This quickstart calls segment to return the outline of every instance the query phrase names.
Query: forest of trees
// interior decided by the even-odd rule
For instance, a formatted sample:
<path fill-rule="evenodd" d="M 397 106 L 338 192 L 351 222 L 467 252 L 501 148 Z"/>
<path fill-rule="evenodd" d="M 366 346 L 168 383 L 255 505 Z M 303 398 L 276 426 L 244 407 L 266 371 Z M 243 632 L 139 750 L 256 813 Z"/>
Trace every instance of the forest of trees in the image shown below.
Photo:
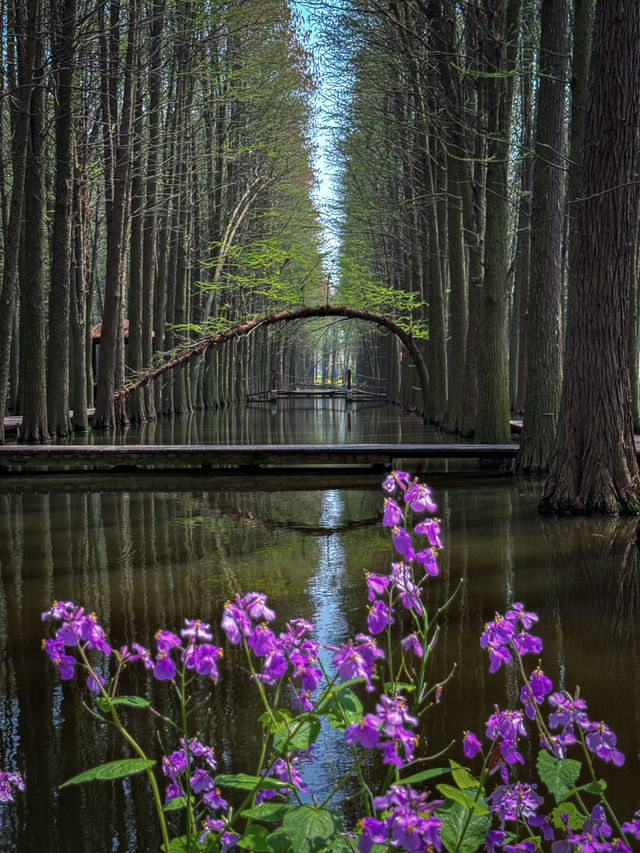
<path fill-rule="evenodd" d="M 543 503 L 548 510 L 639 510 L 640 485 L 632 432 L 638 421 L 638 339 L 636 143 L 640 84 L 640 11 L 621 0 L 342 0 L 334 2 L 147 0 L 7 0 L 0 5 L 0 199 L 2 226 L 0 328 L 0 412 L 23 415 L 22 442 L 44 441 L 87 428 L 87 408 L 95 405 L 94 429 L 225 404 L 268 385 L 273 370 L 283 377 L 317 376 L 318 365 L 343 363 L 447 431 L 490 443 L 509 441 L 511 414 L 525 412 L 516 469 L 521 473 L 549 472 Z M 330 302 L 385 315 L 409 333 L 428 365 L 429 389 L 426 408 L 417 371 L 394 336 L 356 321 L 259 325 L 127 394 L 126 410 L 113 404 L 124 385 L 210 337 L 256 317 Z M 324 76 L 321 117 L 333 127 L 333 165 L 339 178 L 330 214 L 339 239 L 330 279 L 314 196 L 313 158 L 315 77 Z"/>

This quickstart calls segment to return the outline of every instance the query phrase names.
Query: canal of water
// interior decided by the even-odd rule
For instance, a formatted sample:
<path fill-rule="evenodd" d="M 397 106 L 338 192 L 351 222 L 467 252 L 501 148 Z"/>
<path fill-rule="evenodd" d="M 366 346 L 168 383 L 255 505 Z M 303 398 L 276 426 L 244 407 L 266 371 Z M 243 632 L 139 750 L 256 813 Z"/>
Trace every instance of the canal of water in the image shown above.
<path fill-rule="evenodd" d="M 91 766 L 123 755 L 119 740 L 83 708 L 84 691 L 73 681 L 62 685 L 40 646 L 45 629 L 39 615 L 55 600 L 72 600 L 94 611 L 116 646 L 138 642 L 150 646 L 157 629 L 179 630 L 185 618 L 203 618 L 214 626 L 218 643 L 224 643 L 218 628 L 223 604 L 238 591 L 265 591 L 277 613 L 277 630 L 296 615 L 314 622 L 319 642 L 335 644 L 365 629 L 367 606 L 365 572 L 386 573 L 395 554 L 381 525 L 383 497 L 378 475 L 343 475 L 328 470 L 325 476 L 196 477 L 64 476 L 0 479 L 0 766 L 23 771 L 27 787 L 14 804 L 3 806 L 0 850 L 90 852 L 159 850 L 151 802 L 144 779 L 137 777 L 126 783 L 95 783 L 58 790 L 62 781 Z M 432 486 L 443 528 L 441 576 L 428 584 L 428 606 L 436 609 L 463 578 L 463 587 L 444 618 L 431 674 L 439 682 L 456 663 L 456 673 L 420 728 L 430 755 L 456 740 L 448 755 L 463 762 L 459 741 L 464 729 L 481 732 L 494 704 L 513 708 L 518 694 L 514 670 L 503 669 L 491 676 L 478 640 L 484 622 L 516 600 L 539 614 L 543 667 L 558 685 L 572 691 L 579 685 L 594 720 L 605 720 L 616 732 L 627 762 L 620 770 L 599 764 L 609 782 L 610 797 L 626 820 L 640 807 L 639 573 L 636 519 L 550 519 L 536 514 L 541 483 L 478 470 L 445 471 L 441 461 L 421 475 Z M 343 402 L 306 404 L 238 408 L 127 432 L 126 441 L 243 442 L 435 441 L 419 420 L 389 406 L 358 404 L 348 412 Z M 255 719 L 260 710 L 237 650 L 229 646 L 221 663 L 221 677 L 199 719 L 202 735 L 215 749 L 220 772 L 252 771 L 258 735 Z M 315 762 L 303 771 L 312 793 L 321 796 L 349 759 L 339 738 L 327 736 L 319 743 Z M 153 682 L 142 667 L 131 670 L 127 691 L 146 694 L 163 713 L 171 713 L 172 699 L 165 683 Z M 131 715 L 132 727 L 149 752 L 158 753 L 154 721 L 143 711 Z M 534 761 L 538 746 L 523 740 L 519 746 L 528 762 Z M 346 790 L 345 809 L 358 813 Z"/>

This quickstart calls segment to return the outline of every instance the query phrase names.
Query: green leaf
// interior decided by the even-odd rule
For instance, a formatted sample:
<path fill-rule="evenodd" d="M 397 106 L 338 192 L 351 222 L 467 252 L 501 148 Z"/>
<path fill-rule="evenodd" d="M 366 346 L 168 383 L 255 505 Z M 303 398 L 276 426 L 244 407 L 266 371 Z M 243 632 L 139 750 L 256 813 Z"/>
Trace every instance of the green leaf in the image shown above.
<path fill-rule="evenodd" d="M 441 833 L 441 839 L 446 849 L 451 853 L 474 853 L 484 842 L 491 825 L 491 814 L 485 814 L 471 817 L 464 806 L 457 802 L 453 802 L 446 806 L 437 809 L 436 814 L 443 822 Z"/>
<path fill-rule="evenodd" d="M 458 788 L 463 789 L 475 789 L 479 788 L 480 784 L 478 780 L 470 774 L 468 770 L 454 761 L 450 759 L 450 764 L 454 781 Z"/>
<path fill-rule="evenodd" d="M 244 849 L 248 849 L 257 853 L 268 853 L 269 849 L 267 842 L 267 831 L 265 827 L 253 824 L 248 828 L 240 840 L 236 842 L 237 846 Z"/>
<path fill-rule="evenodd" d="M 98 706 L 103 712 L 108 713 L 112 708 L 123 705 L 128 707 L 141 708 L 145 708 L 150 706 L 150 702 L 145 698 L 137 696 L 119 696 L 108 698 L 100 696 L 97 701 Z"/>
<path fill-rule="evenodd" d="M 347 726 L 356 723 L 362 718 L 364 711 L 362 704 L 356 694 L 348 688 L 331 695 L 328 701 L 321 703 L 318 707 L 318 712 L 326 714 L 331 726 L 343 732 Z"/>
<path fill-rule="evenodd" d="M 266 789 L 278 789 L 290 787 L 289 783 L 270 777 L 264 777 L 251 775 L 242 773 L 236 774 L 221 774 L 216 776 L 215 779 L 217 785 L 243 790 Z"/>
<path fill-rule="evenodd" d="M 383 686 L 386 693 L 398 691 L 402 691 L 408 693 L 415 692 L 415 685 L 411 683 L 405 682 L 385 682 Z"/>
<path fill-rule="evenodd" d="M 269 712 L 265 712 L 257 719 L 272 733 L 278 732 L 291 721 L 292 715 L 285 711 L 276 710 Z"/>
<path fill-rule="evenodd" d="M 555 807 L 552 811 L 550 816 L 552 825 L 557 829 L 565 829 L 565 824 L 562 819 L 562 815 L 568 815 L 568 823 L 570 828 L 575 831 L 580 831 L 587 816 L 580 812 L 573 802 L 563 802 L 562 804 Z"/>
<path fill-rule="evenodd" d="M 273 745 L 275 750 L 279 752 L 295 749 L 307 749 L 316 741 L 321 729 L 320 721 L 315 716 L 301 722 L 293 720 L 281 728 L 274 737 Z"/>
<path fill-rule="evenodd" d="M 59 788 L 63 788 L 69 785 L 81 783 L 94 780 L 112 780 L 136 774 L 148 769 L 156 763 L 153 759 L 122 759 L 97 766 L 86 771 L 64 782 Z"/>
<path fill-rule="evenodd" d="M 244 817 L 265 822 L 281 822 L 285 814 L 294 807 L 287 803 L 271 802 L 265 801 L 252 808 L 247 808 L 240 813 Z"/>
<path fill-rule="evenodd" d="M 451 768 L 432 768 L 412 775 L 401 780 L 402 785 L 414 784 L 428 780 L 432 778 L 451 773 Z"/>
<path fill-rule="evenodd" d="M 270 853 L 286 853 L 286 851 L 291 851 L 291 843 L 287 832 L 281 827 L 279 827 L 267 837 L 267 843 Z"/>
<path fill-rule="evenodd" d="M 336 812 L 318 808 L 307 803 L 290 811 L 284 818 L 283 827 L 289 838 L 293 849 L 296 853 L 314 853 L 323 849 L 337 837 L 342 827 L 342 816 Z"/>
<path fill-rule="evenodd" d="M 185 807 L 187 802 L 186 797 L 182 796 L 173 798 L 162 806 L 162 811 L 165 812 L 176 811 L 181 809 Z"/>
<path fill-rule="evenodd" d="M 563 800 L 574 786 L 581 769 L 581 762 L 571 759 L 558 760 L 545 750 L 541 750 L 538 754 L 537 763 L 537 768 L 541 779 L 558 802 Z"/>
<path fill-rule="evenodd" d="M 440 784 L 436 787 L 444 797 L 458 803 L 468 812 L 475 816 L 489 814 L 489 809 L 482 797 L 478 797 L 478 799 L 474 799 L 475 793 L 472 789 L 470 792 L 459 789 L 447 784 Z"/>

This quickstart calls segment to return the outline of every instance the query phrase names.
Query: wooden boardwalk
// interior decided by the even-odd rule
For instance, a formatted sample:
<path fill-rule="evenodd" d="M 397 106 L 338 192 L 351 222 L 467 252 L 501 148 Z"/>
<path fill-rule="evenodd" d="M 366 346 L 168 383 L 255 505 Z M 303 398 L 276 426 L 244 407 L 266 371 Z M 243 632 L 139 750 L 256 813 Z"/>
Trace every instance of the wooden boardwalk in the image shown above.
<path fill-rule="evenodd" d="M 454 459 L 509 460 L 515 456 L 517 445 L 444 444 L 431 444 L 246 445 L 0 445 L 0 474 L 52 471 L 130 471 L 134 470 L 173 471 L 248 469 L 282 470 L 290 473 L 294 470 L 307 470 L 313 466 L 322 468 L 363 467 L 378 470 L 390 469 L 401 460 Z"/>

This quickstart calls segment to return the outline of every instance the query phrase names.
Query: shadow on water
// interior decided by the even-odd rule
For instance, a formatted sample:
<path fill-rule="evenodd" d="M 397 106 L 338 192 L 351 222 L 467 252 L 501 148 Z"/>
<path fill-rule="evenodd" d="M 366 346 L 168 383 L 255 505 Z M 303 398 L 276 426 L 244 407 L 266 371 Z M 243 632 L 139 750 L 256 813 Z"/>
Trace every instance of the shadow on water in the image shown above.
<path fill-rule="evenodd" d="M 33 851 L 150 851 L 160 847 L 144 778 L 127 783 L 97 783 L 58 791 L 62 781 L 90 766 L 122 756 L 121 744 L 82 708 L 82 691 L 74 681 L 61 685 L 40 647 L 44 629 L 39 615 L 56 599 L 76 601 L 95 611 L 115 645 L 152 643 L 157 628 L 179 629 L 185 617 L 201 617 L 218 627 L 223 603 L 237 591 L 265 590 L 278 615 L 278 631 L 294 615 L 314 621 L 321 643 L 336 643 L 364 629 L 367 603 L 364 571 L 385 573 L 394 554 L 380 525 L 382 497 L 377 480 L 368 475 L 334 489 L 326 482 L 236 479 L 164 479 L 156 489 L 148 478 L 142 490 L 133 478 L 12 480 L 0 496 L 0 765 L 24 771 L 28 788 L 14 806 L 3 807 L 0 850 Z M 536 514 L 540 483 L 480 475 L 434 475 L 430 476 L 444 530 L 441 576 L 427 587 L 429 606 L 436 607 L 450 595 L 461 576 L 466 581 L 443 621 L 432 677 L 440 681 L 456 661 L 456 673 L 420 731 L 432 755 L 467 728 L 481 733 L 494 702 L 504 708 L 518 700 L 514 672 L 508 668 L 490 676 L 478 639 L 483 623 L 516 599 L 540 615 L 539 632 L 544 641 L 543 666 L 554 681 L 572 691 L 578 683 L 595 720 L 604 719 L 616 732 L 628 760 L 623 768 L 606 770 L 611 798 L 626 819 L 640 806 L 637 784 L 640 773 L 640 681 L 638 666 L 639 572 L 636 519 L 552 519 Z M 258 735 L 255 720 L 259 710 L 235 649 L 228 647 L 221 663 L 221 677 L 198 724 L 218 755 L 219 770 L 251 771 Z M 322 793 L 345 766 L 346 756 L 336 734 L 319 743 L 317 764 L 306 774 L 315 793 Z M 172 712 L 167 685 L 152 681 L 142 667 L 130 670 L 126 691 L 148 695 L 163 712 Z M 156 751 L 154 728 L 146 715 L 135 712 L 129 717 L 136 734 L 150 751 Z M 169 732 L 161 732 L 169 750 L 173 746 Z"/>

